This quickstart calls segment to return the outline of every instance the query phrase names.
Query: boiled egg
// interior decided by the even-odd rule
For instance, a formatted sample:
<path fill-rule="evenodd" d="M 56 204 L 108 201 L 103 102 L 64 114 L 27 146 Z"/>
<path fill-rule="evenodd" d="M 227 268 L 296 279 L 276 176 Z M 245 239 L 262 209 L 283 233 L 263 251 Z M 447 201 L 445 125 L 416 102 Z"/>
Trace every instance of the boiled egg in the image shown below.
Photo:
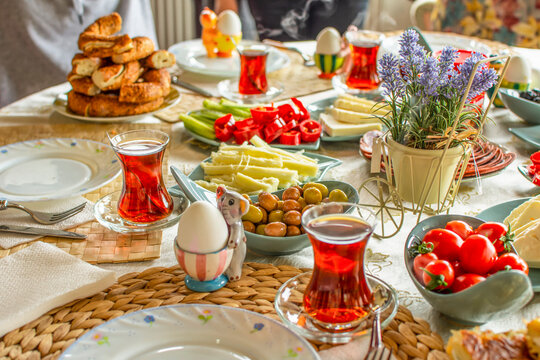
<path fill-rule="evenodd" d="M 237 35 L 241 33 L 241 24 L 239 16 L 235 12 L 231 10 L 225 10 L 219 14 L 217 21 L 217 28 L 222 34 L 226 35 L 233 36 Z"/>
<path fill-rule="evenodd" d="M 320 31 L 316 38 L 316 53 L 326 55 L 333 55 L 338 53 L 341 49 L 341 36 L 337 29 L 330 27 L 326 27 Z"/>
<path fill-rule="evenodd" d="M 228 235 L 228 227 L 220 211 L 214 206 L 207 202 L 201 201 L 197 201 L 188 207 L 180 219 L 178 229 L 176 241 L 179 247 L 184 250 L 189 252 L 201 254 L 214 252 L 223 249 L 227 243 Z"/>
<path fill-rule="evenodd" d="M 524 57 L 517 55 L 510 57 L 507 70 L 505 74 L 504 79 L 506 82 L 520 84 L 526 84 L 530 82 L 532 76 L 531 67 L 527 60 Z"/>

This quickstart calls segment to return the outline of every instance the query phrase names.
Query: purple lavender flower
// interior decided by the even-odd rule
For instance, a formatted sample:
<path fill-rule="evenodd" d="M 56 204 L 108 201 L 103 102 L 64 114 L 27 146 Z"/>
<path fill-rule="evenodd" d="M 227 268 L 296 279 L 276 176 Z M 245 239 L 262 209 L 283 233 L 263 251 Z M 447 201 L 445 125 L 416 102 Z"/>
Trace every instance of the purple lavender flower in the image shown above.
<path fill-rule="evenodd" d="M 438 61 L 433 57 L 428 57 L 422 67 L 419 82 L 421 89 L 417 95 L 423 96 L 423 101 L 425 102 L 429 101 L 429 97 L 439 96 L 438 90 L 440 83 L 441 78 L 439 76 Z"/>
<path fill-rule="evenodd" d="M 474 52 L 458 67 L 459 73 L 452 77 L 451 85 L 457 92 L 460 97 L 464 94 L 474 67 L 477 62 L 483 59 L 483 56 L 478 53 Z M 468 100 L 487 90 L 493 85 L 497 78 L 496 72 L 492 69 L 487 68 L 487 66 L 480 66 L 477 70 L 468 95 Z"/>
<path fill-rule="evenodd" d="M 439 75 L 441 83 L 441 86 L 446 86 L 449 82 L 452 75 L 454 75 L 454 62 L 457 56 L 457 50 L 452 47 L 447 46 L 442 49 L 438 64 L 439 70 Z"/>
<path fill-rule="evenodd" d="M 382 57 L 379 63 L 378 73 L 382 81 L 383 92 L 383 96 L 394 96 L 401 97 L 403 94 L 405 84 L 401 75 L 399 65 L 398 59 L 393 55 L 389 53 L 385 53 Z"/>
<path fill-rule="evenodd" d="M 427 55 L 425 50 L 422 46 L 418 44 L 419 36 L 415 30 L 409 29 L 403 33 L 399 40 L 400 48 L 399 54 L 400 56 L 400 66 L 404 74 L 405 81 L 415 80 L 420 70 L 420 67 L 424 64 L 426 56 Z"/>
<path fill-rule="evenodd" d="M 469 92 L 468 99 L 474 98 L 475 97 L 492 87 L 496 83 L 498 76 L 495 70 L 490 68 L 488 69 L 483 69 L 481 72 L 477 73 L 474 79 Z"/>

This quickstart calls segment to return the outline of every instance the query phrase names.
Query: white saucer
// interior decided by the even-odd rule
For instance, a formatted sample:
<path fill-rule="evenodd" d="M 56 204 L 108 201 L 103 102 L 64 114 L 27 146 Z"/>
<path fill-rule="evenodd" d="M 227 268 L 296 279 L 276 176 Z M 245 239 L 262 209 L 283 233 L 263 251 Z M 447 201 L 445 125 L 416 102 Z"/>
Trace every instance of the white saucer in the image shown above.
<path fill-rule="evenodd" d="M 342 73 L 332 76 L 332 84 L 335 90 L 342 93 L 347 93 L 352 95 L 365 94 L 379 94 L 382 92 L 380 88 L 381 87 L 370 90 L 366 90 L 351 88 L 346 84 L 346 74 Z"/>
<path fill-rule="evenodd" d="M 283 92 L 284 88 L 282 83 L 276 81 L 268 80 L 268 89 L 265 93 L 261 94 L 254 94 L 246 95 L 238 93 L 238 79 L 231 80 L 227 79 L 219 82 L 217 86 L 220 95 L 230 100 L 238 102 L 245 104 L 268 103 L 279 95 Z"/>

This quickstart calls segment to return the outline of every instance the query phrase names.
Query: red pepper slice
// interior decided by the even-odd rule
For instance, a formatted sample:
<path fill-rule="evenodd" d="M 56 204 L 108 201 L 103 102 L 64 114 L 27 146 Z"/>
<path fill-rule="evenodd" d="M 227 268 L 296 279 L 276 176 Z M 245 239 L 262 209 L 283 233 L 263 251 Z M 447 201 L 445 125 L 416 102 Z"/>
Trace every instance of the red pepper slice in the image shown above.
<path fill-rule="evenodd" d="M 264 138 L 267 143 L 270 143 L 279 137 L 283 132 L 284 128 L 286 124 L 281 118 L 277 118 L 264 127 L 263 132 Z"/>
<path fill-rule="evenodd" d="M 231 113 L 221 117 L 215 120 L 214 124 L 214 128 L 216 136 L 219 140 L 224 142 L 229 140 L 233 136 L 233 132 L 235 128 L 235 122 Z"/>
<path fill-rule="evenodd" d="M 292 130 L 293 130 L 298 127 L 299 123 L 295 120 L 292 120 L 287 123 L 286 124 L 283 130 L 283 133 L 288 132 Z"/>
<path fill-rule="evenodd" d="M 250 109 L 251 114 L 256 123 L 261 124 L 263 125 L 268 123 L 275 119 L 279 114 L 279 110 L 276 108 L 272 106 L 265 107 L 263 106 L 262 106 Z"/>
<path fill-rule="evenodd" d="M 536 169 L 536 165 L 532 164 L 531 164 L 527 166 L 528 173 L 531 177 L 535 175 L 537 171 Z"/>
<path fill-rule="evenodd" d="M 530 159 L 534 165 L 540 165 L 540 151 L 538 151 L 534 153 L 530 156 Z"/>
<path fill-rule="evenodd" d="M 534 176 L 533 180 L 533 184 L 536 184 L 534 185 L 540 186 L 540 173 L 536 173 Z"/>
<path fill-rule="evenodd" d="M 253 118 L 247 118 L 247 119 L 236 121 L 235 124 L 237 130 L 245 130 L 253 128 L 258 126 Z"/>
<path fill-rule="evenodd" d="M 313 142 L 320 138 L 322 128 L 321 124 L 313 120 L 305 120 L 300 123 L 300 129 L 302 141 L 307 142 Z"/>
<path fill-rule="evenodd" d="M 294 131 L 285 132 L 280 136 L 279 140 L 280 144 L 287 145 L 299 145 L 301 142 L 301 133 L 297 130 L 292 130 Z"/>
<path fill-rule="evenodd" d="M 305 120 L 310 119 L 310 114 L 301 101 L 296 98 L 292 97 L 291 100 L 298 109 L 300 115 L 299 120 Z"/>
<path fill-rule="evenodd" d="M 253 136 L 257 135 L 257 136 L 261 137 L 260 127 L 254 127 L 252 128 L 248 128 L 241 130 L 237 130 L 233 132 L 233 134 L 235 138 L 235 142 L 240 145 L 241 144 L 245 142 L 250 140 Z"/>
<path fill-rule="evenodd" d="M 284 104 L 279 106 L 278 105 L 279 116 L 286 122 L 293 120 L 299 121 L 300 119 L 300 114 L 297 108 L 296 108 L 289 104 Z"/>

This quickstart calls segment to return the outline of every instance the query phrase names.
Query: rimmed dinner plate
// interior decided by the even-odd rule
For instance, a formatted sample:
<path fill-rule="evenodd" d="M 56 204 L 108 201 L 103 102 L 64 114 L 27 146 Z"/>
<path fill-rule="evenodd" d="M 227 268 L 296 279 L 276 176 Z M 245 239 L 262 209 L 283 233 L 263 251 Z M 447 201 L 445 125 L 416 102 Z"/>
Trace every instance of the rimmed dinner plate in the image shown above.
<path fill-rule="evenodd" d="M 154 111 L 141 114 L 125 116 L 111 117 L 96 117 L 84 116 L 73 113 L 67 106 L 67 94 L 60 94 L 55 100 L 53 104 L 53 109 L 57 112 L 65 116 L 73 119 L 91 122 L 104 122 L 111 123 L 135 121 L 163 110 L 177 104 L 181 98 L 181 94 L 176 86 L 171 86 L 170 93 L 165 97 L 162 105 Z"/>
<path fill-rule="evenodd" d="M 84 194 L 101 187 L 111 181 L 121 173 L 121 167 L 114 152 L 110 146 L 99 142 L 89 140 L 72 138 L 52 138 L 20 142 L 0 147 L 0 199 L 11 201 L 34 201 L 60 199 Z"/>
<path fill-rule="evenodd" d="M 209 58 L 203 45 L 201 39 L 194 39 L 172 45 L 168 50 L 175 55 L 177 64 L 182 68 L 188 71 L 210 76 L 225 77 L 230 77 L 239 76 L 240 70 L 240 61 L 238 53 L 234 50 L 230 58 Z M 285 53 L 274 48 L 270 48 L 266 66 L 267 72 L 272 72 L 289 65 L 290 59 Z M 252 41 L 242 41 L 241 44 L 259 44 L 258 42 Z"/>
<path fill-rule="evenodd" d="M 267 360 L 293 358 L 299 360 L 316 360 L 320 358 L 312 346 L 304 339 L 277 321 L 247 310 L 215 305 L 181 304 L 141 310 L 114 319 L 93 329 L 81 337 L 61 355 L 59 359 L 156 359 L 239 360 Z"/>
<path fill-rule="evenodd" d="M 540 125 L 536 126 L 519 128 L 510 128 L 507 130 L 522 140 L 534 146 L 540 150 Z"/>
<path fill-rule="evenodd" d="M 490 207 L 477 214 L 476 217 L 481 219 L 487 221 L 503 222 L 506 217 L 517 207 L 526 201 L 530 200 L 532 198 L 520 198 L 498 204 Z M 535 268 L 529 267 L 529 277 L 531 281 L 532 285 L 533 291 L 540 292 L 540 268 Z"/>

